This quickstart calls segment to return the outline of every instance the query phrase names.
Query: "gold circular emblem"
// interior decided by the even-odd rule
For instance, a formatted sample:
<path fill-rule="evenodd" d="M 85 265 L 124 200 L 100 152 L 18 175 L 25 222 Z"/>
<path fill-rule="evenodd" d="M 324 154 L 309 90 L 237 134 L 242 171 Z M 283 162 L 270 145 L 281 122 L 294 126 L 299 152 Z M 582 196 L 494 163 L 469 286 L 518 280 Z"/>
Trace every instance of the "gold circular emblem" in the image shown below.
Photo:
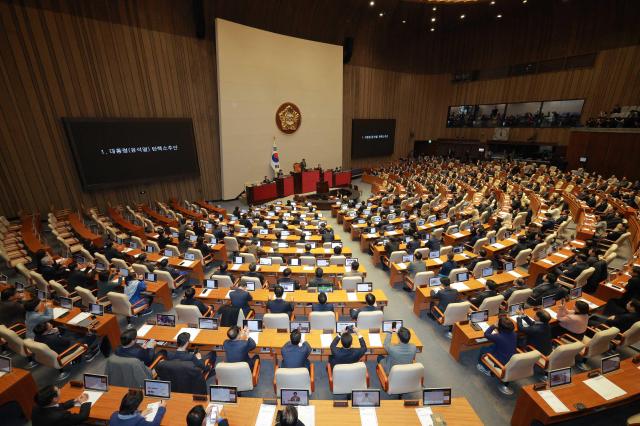
<path fill-rule="evenodd" d="M 301 113 L 298 107 L 294 104 L 289 102 L 284 102 L 278 109 L 275 116 L 276 124 L 280 131 L 284 133 L 289 134 L 293 133 L 299 129 L 301 122 Z"/>

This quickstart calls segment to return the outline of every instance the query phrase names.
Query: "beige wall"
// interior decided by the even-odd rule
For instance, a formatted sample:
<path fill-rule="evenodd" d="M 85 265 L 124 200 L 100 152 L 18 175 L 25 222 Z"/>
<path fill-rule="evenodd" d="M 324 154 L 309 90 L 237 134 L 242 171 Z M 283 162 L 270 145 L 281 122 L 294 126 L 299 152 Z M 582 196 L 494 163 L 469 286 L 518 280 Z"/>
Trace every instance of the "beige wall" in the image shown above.
<path fill-rule="evenodd" d="M 342 165 L 342 47 L 285 36 L 217 19 L 216 26 L 220 136 L 220 149 L 222 161 L 222 192 L 224 198 L 232 198 L 243 190 L 245 183 L 261 180 L 265 175 L 273 176 L 270 165 L 273 136 L 277 138 L 281 167 L 285 173 L 292 169 L 292 164 L 305 157 L 308 165 L 321 164 L 325 169 Z M 301 127 L 289 136 L 279 131 L 275 122 L 276 109 L 284 102 L 292 102 L 298 106 L 302 114 Z"/>

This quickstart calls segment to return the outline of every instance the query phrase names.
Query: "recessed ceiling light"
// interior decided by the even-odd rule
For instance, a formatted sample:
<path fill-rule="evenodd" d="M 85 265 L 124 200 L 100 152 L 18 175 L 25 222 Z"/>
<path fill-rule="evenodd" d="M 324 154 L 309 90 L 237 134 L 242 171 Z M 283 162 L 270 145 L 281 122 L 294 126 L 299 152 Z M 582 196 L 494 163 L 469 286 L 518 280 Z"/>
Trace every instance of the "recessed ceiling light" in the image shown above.
<path fill-rule="evenodd" d="M 375 4 L 375 2 L 374 1 L 370 1 L 369 4 L 370 6 L 374 6 Z"/>
<path fill-rule="evenodd" d="M 384 12 L 380 12 L 379 15 L 381 17 L 385 16 L 384 15 Z"/>
<path fill-rule="evenodd" d="M 522 0 L 523 4 L 526 4 L 528 0 L 523 0 L 523 2 Z"/>
<path fill-rule="evenodd" d="M 402 20 L 402 23 L 405 24 L 406 22 L 406 20 Z"/>
<path fill-rule="evenodd" d="M 495 1 L 491 1 L 490 4 L 491 5 L 495 5 L 496 2 Z"/>
<path fill-rule="evenodd" d="M 460 17 L 460 19 L 465 19 L 466 15 L 465 14 L 461 14 Z"/>
<path fill-rule="evenodd" d="M 431 27 L 433 28 L 430 28 L 430 31 L 433 32 L 435 31 L 435 28 Z"/>
<path fill-rule="evenodd" d="M 434 6 L 432 9 L 434 11 L 438 10 L 436 9 L 438 8 Z"/>
<path fill-rule="evenodd" d="M 499 14 L 495 17 L 499 18 L 502 18 L 502 14 Z"/>
<path fill-rule="evenodd" d="M 436 20 L 435 16 L 434 18 L 433 16 L 431 19 L 431 22 L 435 22 Z"/>

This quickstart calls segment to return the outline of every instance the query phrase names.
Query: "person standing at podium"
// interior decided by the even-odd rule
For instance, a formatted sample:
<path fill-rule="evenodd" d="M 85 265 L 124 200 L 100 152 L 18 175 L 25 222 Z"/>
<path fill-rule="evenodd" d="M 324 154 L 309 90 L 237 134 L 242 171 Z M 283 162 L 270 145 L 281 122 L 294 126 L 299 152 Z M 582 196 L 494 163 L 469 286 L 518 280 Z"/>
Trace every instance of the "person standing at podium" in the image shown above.
<path fill-rule="evenodd" d="M 302 171 L 306 171 L 307 166 L 305 158 L 302 158 L 302 162 L 301 160 L 300 165 Z"/>

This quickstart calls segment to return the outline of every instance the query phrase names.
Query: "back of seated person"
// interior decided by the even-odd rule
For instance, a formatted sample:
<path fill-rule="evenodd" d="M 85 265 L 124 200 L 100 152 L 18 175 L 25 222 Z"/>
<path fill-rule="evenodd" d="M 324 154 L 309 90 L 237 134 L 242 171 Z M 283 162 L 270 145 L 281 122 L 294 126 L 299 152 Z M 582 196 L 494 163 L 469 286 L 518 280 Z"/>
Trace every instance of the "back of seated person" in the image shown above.
<path fill-rule="evenodd" d="M 361 312 L 372 312 L 380 309 L 376 306 L 376 299 L 375 295 L 371 293 L 367 293 L 365 297 L 365 301 L 366 305 L 360 309 L 356 309 L 352 310 L 351 315 L 353 319 L 357 319 L 357 318 Z"/>
<path fill-rule="evenodd" d="M 322 292 L 318 293 L 318 303 L 316 303 L 312 305 L 312 311 L 315 312 L 323 312 L 328 311 L 333 312 L 334 310 L 334 305 L 329 303 L 327 303 L 327 296 L 325 292 Z"/>
<path fill-rule="evenodd" d="M 442 277 L 448 277 L 448 276 L 452 270 L 458 267 L 458 263 L 454 261 L 454 253 L 451 252 L 447 254 L 447 261 L 444 262 L 438 274 Z"/>
<path fill-rule="evenodd" d="M 307 285 L 308 287 L 331 286 L 333 287 L 333 283 L 328 281 L 323 278 L 324 274 L 324 272 L 322 268 L 319 267 L 315 269 L 315 274 L 313 279 L 309 280 Z"/>
<path fill-rule="evenodd" d="M 85 270 L 77 270 L 78 266 L 76 262 L 72 262 L 72 263 L 68 265 L 69 273 L 67 278 L 67 282 L 70 288 L 75 289 L 76 285 L 91 290 L 96 288 L 96 285 L 92 277 L 93 273 L 91 265 L 86 266 Z"/>
<path fill-rule="evenodd" d="M 44 426 L 63 425 L 67 426 L 84 424 L 88 418 L 91 410 L 91 402 L 88 402 L 88 395 L 84 392 L 74 399 L 63 402 L 60 397 L 60 390 L 57 386 L 51 385 L 47 385 L 38 391 L 34 398 L 35 404 L 32 411 L 31 425 L 36 426 Z M 76 404 L 80 405 L 77 413 L 69 412 Z"/>
<path fill-rule="evenodd" d="M 267 301 L 267 308 L 268 312 L 276 314 L 281 313 L 285 313 L 289 314 L 293 312 L 294 308 L 293 304 L 282 299 L 285 290 L 281 286 L 277 285 L 274 290 L 275 299 Z"/>
<path fill-rule="evenodd" d="M 291 276 L 292 272 L 292 270 L 288 267 L 283 270 L 283 276 L 277 279 L 277 283 L 279 284 L 288 283 L 294 283 L 294 287 L 295 291 L 300 289 L 300 285 L 298 281 Z"/>
<path fill-rule="evenodd" d="M 0 294 L 0 324 L 4 325 L 8 327 L 16 323 L 25 323 L 25 310 L 23 304 L 19 302 L 20 298 L 14 287 L 7 287 Z"/>
<path fill-rule="evenodd" d="M 497 290 L 498 287 L 495 281 L 490 279 L 486 281 L 486 288 L 473 296 L 469 300 L 474 306 L 479 307 L 486 298 L 492 297 L 498 295 Z"/>
<path fill-rule="evenodd" d="M 265 282 L 265 278 L 263 274 L 259 272 L 257 272 L 257 265 L 254 263 L 250 263 L 249 266 L 249 272 L 246 273 L 245 276 L 250 277 L 255 277 L 259 279 L 261 287 L 262 286 L 263 286 Z"/>
<path fill-rule="evenodd" d="M 208 405 L 206 409 L 201 405 L 195 405 L 188 413 L 186 419 L 186 426 L 207 426 L 207 424 L 211 424 L 219 426 L 230 426 L 226 418 L 220 417 L 220 413 L 216 411 L 217 415 L 214 422 L 210 423 L 208 422 L 211 412 L 215 407 L 212 405 Z"/>
<path fill-rule="evenodd" d="M 162 399 L 159 402 L 159 406 L 155 415 L 151 421 L 146 421 L 139 407 L 143 400 L 143 392 L 139 389 L 130 389 L 122 399 L 119 410 L 111 415 L 109 422 L 109 426 L 159 426 L 166 412 L 166 407 L 167 401 Z"/>
<path fill-rule="evenodd" d="M 121 333 L 120 339 L 121 345 L 115 351 L 115 355 L 123 357 L 136 358 L 143 362 L 143 363 L 148 366 L 154 361 L 156 343 L 152 340 L 146 342 L 144 347 L 136 343 L 137 333 L 137 329 L 128 329 Z"/>
<path fill-rule="evenodd" d="M 215 364 L 217 358 L 215 350 L 209 353 L 209 363 L 208 367 L 202 359 L 202 356 L 199 351 L 194 353 L 187 350 L 190 342 L 190 334 L 187 332 L 182 332 L 177 337 L 176 342 L 178 346 L 175 351 L 170 351 L 166 353 L 166 359 L 169 361 L 174 360 L 187 361 L 193 363 L 194 366 L 204 372 L 208 372 Z"/>
<path fill-rule="evenodd" d="M 249 336 L 249 332 L 246 327 L 242 329 L 236 326 L 232 326 L 227 331 L 227 335 L 228 339 L 223 343 L 223 348 L 225 352 L 225 358 L 226 362 L 246 362 L 249 364 L 249 368 L 252 369 L 257 359 L 259 359 L 259 355 L 250 356 L 250 352 L 254 350 L 256 346 L 255 341 Z"/>
<path fill-rule="evenodd" d="M 358 333 L 358 329 L 354 327 L 353 333 L 357 334 L 361 348 L 352 348 L 352 343 L 353 339 L 350 331 L 346 331 L 340 335 L 336 335 L 330 346 L 331 354 L 329 357 L 329 362 L 332 368 L 339 364 L 350 364 L 358 362 L 367 351 L 366 343 L 363 337 Z M 338 342 L 342 343 L 342 347 L 338 347 Z"/>
<path fill-rule="evenodd" d="M 197 307 L 201 314 L 205 314 L 208 310 L 207 306 L 199 300 L 195 298 L 196 290 L 192 287 L 188 287 L 184 293 L 184 298 L 179 302 L 183 305 L 189 305 Z"/>
<path fill-rule="evenodd" d="M 351 265 L 351 270 L 345 272 L 343 276 L 344 277 L 361 277 L 364 281 L 364 273 L 359 270 L 360 269 L 360 265 L 358 261 L 354 261 Z"/>
<path fill-rule="evenodd" d="M 232 305 L 239 308 L 243 310 L 245 316 L 249 313 L 251 309 L 249 304 L 253 299 L 251 293 L 246 290 L 246 282 L 241 280 L 238 284 L 237 288 L 229 292 L 229 297 Z"/>
<path fill-rule="evenodd" d="M 282 361 L 280 367 L 285 368 L 299 368 L 304 367 L 308 369 L 310 368 L 309 356 L 311 353 L 311 347 L 307 341 L 301 344 L 301 333 L 297 330 L 293 330 L 290 334 L 290 341 L 285 344 L 281 349 Z"/>
<path fill-rule="evenodd" d="M 73 342 L 60 334 L 60 330 L 52 325 L 50 321 L 46 321 L 40 323 L 35 326 L 33 331 L 35 336 L 34 341 L 45 344 L 56 353 L 61 354 L 71 346 Z"/>
<path fill-rule="evenodd" d="M 109 292 L 121 290 L 120 282 L 117 280 L 114 281 L 114 274 L 112 274 L 108 271 L 101 271 L 98 275 L 98 279 L 97 286 L 98 290 L 97 293 L 97 297 L 100 298 L 105 297 Z"/>

